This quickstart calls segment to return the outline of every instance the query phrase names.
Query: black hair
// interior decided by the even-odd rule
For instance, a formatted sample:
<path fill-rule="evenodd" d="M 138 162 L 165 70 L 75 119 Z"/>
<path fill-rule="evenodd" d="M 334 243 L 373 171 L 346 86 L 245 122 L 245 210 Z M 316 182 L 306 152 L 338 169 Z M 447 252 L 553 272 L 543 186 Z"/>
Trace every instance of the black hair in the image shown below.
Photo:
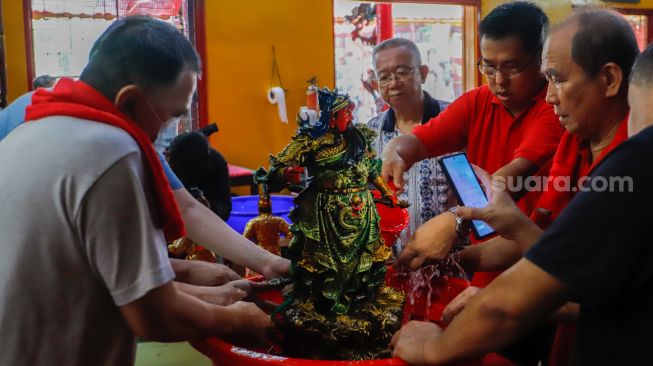
<path fill-rule="evenodd" d="M 54 85 L 57 79 L 56 78 L 46 74 L 45 75 L 41 75 L 35 78 L 32 83 L 34 89 L 41 87 L 50 87 Z"/>
<path fill-rule="evenodd" d="M 180 179 L 189 178 L 204 173 L 209 154 L 210 146 L 208 138 L 198 131 L 192 131 L 177 136 L 172 140 L 168 148 L 169 160 L 170 165 L 173 170 Z"/>
<path fill-rule="evenodd" d="M 90 52 L 88 64 L 81 73 L 80 79 L 91 85 L 112 101 L 120 89 L 126 85 L 134 84 L 146 89 L 162 85 L 168 85 L 174 83 L 183 71 L 188 70 L 200 74 L 201 70 L 199 57 L 188 39 L 177 29 L 173 25 L 157 19 L 145 16 L 129 16 L 116 21 L 96 40 Z"/>
<path fill-rule="evenodd" d="M 372 52 L 372 59 L 374 60 L 377 53 L 381 51 L 381 50 L 398 47 L 404 47 L 408 49 L 412 53 L 414 58 L 417 63 L 417 67 L 422 64 L 421 60 L 421 56 L 419 50 L 414 42 L 408 39 L 402 38 L 392 38 L 386 40 L 375 46 Z"/>
<path fill-rule="evenodd" d="M 634 85 L 645 87 L 649 87 L 653 86 L 653 44 L 651 44 L 638 56 L 632 68 L 630 79 L 630 83 Z"/>
<path fill-rule="evenodd" d="M 618 13 L 606 9 L 592 8 L 582 8 L 560 26 L 574 22 L 579 26 L 578 30 L 572 39 L 571 48 L 572 60 L 583 69 L 588 76 L 595 77 L 603 65 L 609 62 L 614 62 L 621 68 L 624 75 L 621 87 L 626 87 L 633 64 L 639 53 L 639 49 L 634 32 L 626 19 Z"/>
<path fill-rule="evenodd" d="M 516 37 L 521 40 L 524 50 L 533 56 L 542 51 L 543 42 L 541 37 L 542 31 L 549 23 L 549 19 L 542 9 L 536 5 L 530 2 L 520 1 L 505 3 L 495 8 L 480 22 L 479 33 L 480 38 L 485 37 L 491 39 L 498 40 L 510 37 Z"/>
<path fill-rule="evenodd" d="M 211 147 L 206 136 L 201 131 L 193 131 L 177 136 L 172 140 L 168 149 L 169 153 L 169 164 L 171 168 L 187 189 L 191 187 L 196 187 L 200 189 L 210 204 L 209 208 L 225 221 L 229 218 L 232 207 L 229 175 L 227 162 L 221 154 Z"/>

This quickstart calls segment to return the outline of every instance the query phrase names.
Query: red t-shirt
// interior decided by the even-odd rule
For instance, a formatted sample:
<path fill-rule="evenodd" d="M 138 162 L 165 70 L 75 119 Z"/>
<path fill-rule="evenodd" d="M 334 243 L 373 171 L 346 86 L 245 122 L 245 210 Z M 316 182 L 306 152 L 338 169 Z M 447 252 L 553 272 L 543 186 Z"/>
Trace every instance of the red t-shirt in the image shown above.
<path fill-rule="evenodd" d="M 563 129 L 553 111 L 553 107 L 545 102 L 546 87 L 538 94 L 527 108 L 514 118 L 510 113 L 492 93 L 488 86 L 482 86 L 462 95 L 437 116 L 425 124 L 415 127 L 412 132 L 426 148 L 430 157 L 465 149 L 469 160 L 492 174 L 497 170 L 517 158 L 525 158 L 539 167 L 545 165 L 552 157 L 563 133 Z"/>
<path fill-rule="evenodd" d="M 588 141 L 567 132 L 563 135 L 552 161 L 552 165 L 548 175 L 547 186 L 537 202 L 530 218 L 543 229 L 546 229 L 568 204 L 580 189 L 579 180 L 587 177 L 598 164 L 615 148 L 628 138 L 628 130 L 627 125 L 628 115 L 626 115 L 609 145 L 605 147 L 599 156 L 593 161 Z M 541 208 L 551 213 L 545 214 L 537 208 Z"/>
<path fill-rule="evenodd" d="M 592 157 L 588 142 L 575 135 L 565 132 L 553 158 L 546 189 L 537 202 L 530 218 L 543 229 L 547 228 L 570 202 L 579 190 L 579 179 L 589 175 L 600 162 L 614 149 L 628 138 L 627 115 L 622 121 L 615 135 L 610 143 L 601 153 L 598 158 L 592 161 Z M 550 356 L 549 365 L 569 365 L 576 336 L 576 324 L 561 324 L 558 328 Z M 537 208 L 543 208 L 551 214 L 543 213 Z M 556 183 L 553 180 L 559 177 L 563 178 Z"/>
<path fill-rule="evenodd" d="M 493 94 L 487 84 L 463 94 L 436 117 L 425 124 L 414 128 L 412 132 L 426 148 L 430 157 L 465 149 L 470 162 L 479 166 L 491 174 L 517 158 L 524 158 L 541 168 L 548 165 L 556 149 L 564 130 L 553 110 L 552 106 L 545 101 L 546 86 L 538 93 L 526 109 L 516 116 L 512 115 Z M 482 288 L 501 272 L 477 272 L 471 283 Z M 530 192 L 518 204 L 525 213 L 531 213 L 534 204 L 539 197 L 539 193 Z"/>

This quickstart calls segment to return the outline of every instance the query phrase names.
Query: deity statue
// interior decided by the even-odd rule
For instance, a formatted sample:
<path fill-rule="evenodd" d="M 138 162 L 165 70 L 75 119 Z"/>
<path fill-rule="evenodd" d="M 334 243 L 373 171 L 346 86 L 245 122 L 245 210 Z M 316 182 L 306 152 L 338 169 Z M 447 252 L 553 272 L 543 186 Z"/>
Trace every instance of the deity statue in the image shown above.
<path fill-rule="evenodd" d="M 380 235 L 378 214 L 368 185 L 373 183 L 381 192 L 383 202 L 391 206 L 407 205 L 399 201 L 380 176 L 381 164 L 370 144 L 375 132 L 362 125 L 351 125 L 353 105 L 347 95 L 323 89 L 318 91 L 319 115 L 316 121 L 299 119 L 299 130 L 282 152 L 270 157 L 271 165 L 264 178 L 271 192 L 286 188 L 299 194 L 294 201 L 295 207 L 290 214 L 292 238 L 288 250 L 292 266 L 293 290 L 277 311 L 274 319 L 284 335 L 284 352 L 289 355 L 326 359 L 370 359 L 389 355 L 388 344 L 393 333 L 399 328 L 404 294 L 385 285 L 386 262 L 391 255 L 391 249 L 385 245 Z"/>
<path fill-rule="evenodd" d="M 288 239 L 293 238 L 288 224 L 282 217 L 272 215 L 271 200 L 265 185 L 262 192 L 259 197 L 258 208 L 259 215 L 247 222 L 243 234 L 245 237 L 273 254 L 280 255 L 280 234 L 282 234 Z"/>
<path fill-rule="evenodd" d="M 170 255 L 175 258 L 190 260 L 198 260 L 216 263 L 217 259 L 215 253 L 207 249 L 188 238 L 183 237 L 173 241 L 172 243 L 168 244 L 168 251 Z M 209 207 L 210 205 L 208 201 L 204 196 L 201 190 L 195 187 L 191 187 L 189 191 L 193 197 L 206 206 Z"/>

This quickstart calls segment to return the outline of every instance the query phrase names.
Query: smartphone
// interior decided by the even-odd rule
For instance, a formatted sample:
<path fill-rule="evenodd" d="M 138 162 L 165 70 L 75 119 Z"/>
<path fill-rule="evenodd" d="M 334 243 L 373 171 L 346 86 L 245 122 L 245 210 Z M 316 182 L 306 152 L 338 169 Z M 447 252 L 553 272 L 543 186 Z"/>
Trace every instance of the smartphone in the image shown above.
<path fill-rule="evenodd" d="M 439 162 L 447 178 L 455 193 L 458 200 L 462 205 L 470 207 L 485 207 L 488 201 L 480 182 L 476 176 L 471 165 L 468 160 L 465 153 L 460 153 L 440 158 Z M 477 239 L 482 239 L 496 233 L 489 225 L 482 221 L 478 220 L 472 220 L 472 230 Z"/>

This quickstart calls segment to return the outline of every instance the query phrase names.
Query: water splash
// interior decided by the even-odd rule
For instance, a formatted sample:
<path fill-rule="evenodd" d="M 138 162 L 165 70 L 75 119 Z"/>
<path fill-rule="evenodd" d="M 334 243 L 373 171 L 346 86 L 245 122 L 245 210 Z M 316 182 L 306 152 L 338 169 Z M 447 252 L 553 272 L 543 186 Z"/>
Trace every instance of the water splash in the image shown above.
<path fill-rule="evenodd" d="M 424 266 L 414 271 L 410 271 L 407 267 L 403 267 L 396 268 L 395 272 L 391 275 L 390 282 L 396 284 L 402 288 L 406 294 L 406 304 L 404 308 L 404 314 L 403 323 L 413 320 L 422 320 L 426 321 L 432 319 L 431 314 L 432 306 L 440 297 L 441 286 L 444 284 L 447 277 L 454 277 L 467 278 L 467 275 L 458 261 L 458 256 L 455 252 L 451 252 L 443 261 L 437 263 Z"/>

